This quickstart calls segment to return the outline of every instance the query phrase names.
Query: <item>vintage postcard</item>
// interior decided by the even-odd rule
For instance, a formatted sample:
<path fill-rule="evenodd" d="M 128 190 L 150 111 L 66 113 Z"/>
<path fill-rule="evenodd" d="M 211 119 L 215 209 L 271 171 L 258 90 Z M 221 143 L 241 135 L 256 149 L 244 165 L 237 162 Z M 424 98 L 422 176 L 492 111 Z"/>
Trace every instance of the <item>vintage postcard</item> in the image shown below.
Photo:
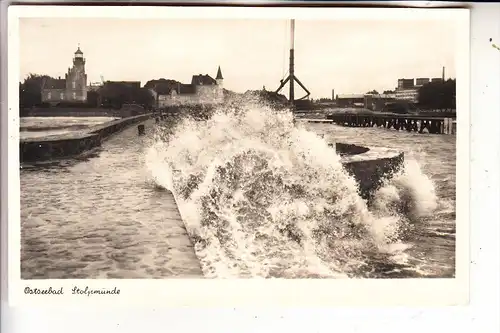
<path fill-rule="evenodd" d="M 469 11 L 461 9 L 428 9 L 165 7 L 13 7 L 9 7 L 9 138 L 9 294 L 11 303 L 81 302 L 96 304 L 156 303 L 171 306 L 316 305 L 459 305 L 468 301 Z"/>

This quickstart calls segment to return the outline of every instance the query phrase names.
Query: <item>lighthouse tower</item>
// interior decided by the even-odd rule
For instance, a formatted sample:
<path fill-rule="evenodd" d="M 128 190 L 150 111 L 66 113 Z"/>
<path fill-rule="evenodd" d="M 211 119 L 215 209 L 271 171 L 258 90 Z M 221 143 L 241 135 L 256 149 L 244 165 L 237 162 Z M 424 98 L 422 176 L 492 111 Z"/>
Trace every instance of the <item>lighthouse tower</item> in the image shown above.
<path fill-rule="evenodd" d="M 81 50 L 79 46 L 77 50 L 74 54 L 73 63 L 73 67 L 69 69 L 66 75 L 66 92 L 67 100 L 72 101 L 76 101 L 85 102 L 87 99 L 87 75 L 85 72 L 85 59 Z"/>

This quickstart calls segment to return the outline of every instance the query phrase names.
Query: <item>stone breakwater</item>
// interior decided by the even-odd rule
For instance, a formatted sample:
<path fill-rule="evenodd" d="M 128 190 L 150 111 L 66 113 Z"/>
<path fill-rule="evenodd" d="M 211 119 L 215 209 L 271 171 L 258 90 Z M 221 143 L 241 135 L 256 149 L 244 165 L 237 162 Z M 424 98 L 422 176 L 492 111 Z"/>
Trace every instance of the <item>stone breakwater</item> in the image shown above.
<path fill-rule="evenodd" d="M 392 149 L 380 147 L 366 147 L 343 143 L 336 143 L 329 146 L 335 146 L 336 151 L 341 157 L 342 164 L 346 171 L 355 178 L 359 186 L 361 196 L 366 199 L 371 199 L 373 193 L 380 188 L 385 179 L 389 179 L 403 167 L 404 163 L 404 153 Z"/>
<path fill-rule="evenodd" d="M 380 188 L 385 180 L 392 178 L 392 176 L 403 168 L 404 164 L 404 153 L 393 149 L 381 147 L 367 147 L 344 143 L 329 143 L 329 146 L 335 148 L 337 153 L 341 156 L 341 162 L 344 168 L 357 182 L 359 186 L 361 196 L 365 199 L 370 200 L 374 192 Z M 298 121 L 305 121 L 311 123 L 331 123 L 332 119 L 301 119 Z"/>
<path fill-rule="evenodd" d="M 116 120 L 95 126 L 85 131 L 78 132 L 42 138 L 28 138 L 20 140 L 20 162 L 37 162 L 72 157 L 76 156 L 100 146 L 103 141 L 111 135 L 120 131 L 131 125 L 144 121 L 150 118 L 150 114 L 135 116 Z"/>

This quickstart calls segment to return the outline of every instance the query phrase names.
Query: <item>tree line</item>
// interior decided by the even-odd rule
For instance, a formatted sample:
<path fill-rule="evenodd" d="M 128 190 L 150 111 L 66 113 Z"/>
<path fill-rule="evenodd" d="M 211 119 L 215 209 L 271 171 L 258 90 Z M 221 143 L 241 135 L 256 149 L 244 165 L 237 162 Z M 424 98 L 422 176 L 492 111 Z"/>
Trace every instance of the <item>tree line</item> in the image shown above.
<path fill-rule="evenodd" d="M 96 93 L 100 101 L 100 105 L 104 107 L 108 107 L 117 109 L 121 108 L 123 104 L 139 104 L 146 108 L 151 108 L 154 104 L 154 98 L 147 88 L 120 82 L 106 82 Z"/>
<path fill-rule="evenodd" d="M 45 75 L 33 74 L 29 74 L 24 80 L 24 81 L 19 83 L 19 103 L 20 109 L 33 107 L 38 106 L 42 104 L 41 92 L 44 82 L 47 80 L 54 79 L 49 76 Z"/>
<path fill-rule="evenodd" d="M 119 109 L 125 104 L 139 104 L 146 108 L 151 108 L 154 104 L 154 98 L 147 88 L 128 84 L 123 82 L 105 82 L 103 86 L 96 91 L 87 91 L 87 102 L 81 103 L 62 101 L 55 106 L 68 107 L 74 106 L 83 107 L 102 107 Z M 42 90 L 44 83 L 49 80 L 56 80 L 48 75 L 35 74 L 31 73 L 21 82 L 19 82 L 19 106 L 20 110 L 25 108 L 40 107 L 48 107 L 51 105 L 42 101 Z"/>
<path fill-rule="evenodd" d="M 438 81 L 430 82 L 424 85 L 419 89 L 418 94 L 418 104 L 419 108 L 424 109 L 446 111 L 451 111 L 456 109 L 456 79 L 449 79 L 445 81 Z"/>

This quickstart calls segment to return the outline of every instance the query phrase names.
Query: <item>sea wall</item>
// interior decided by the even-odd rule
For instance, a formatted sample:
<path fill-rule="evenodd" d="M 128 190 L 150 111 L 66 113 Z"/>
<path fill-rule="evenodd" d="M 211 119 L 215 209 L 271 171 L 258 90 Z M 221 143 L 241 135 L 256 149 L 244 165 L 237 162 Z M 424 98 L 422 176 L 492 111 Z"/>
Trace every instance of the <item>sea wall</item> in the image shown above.
<path fill-rule="evenodd" d="M 135 116 L 122 119 L 118 119 L 113 121 L 98 125 L 94 127 L 90 130 L 90 133 L 98 136 L 101 141 L 113 134 L 122 130 L 130 125 L 144 121 L 150 118 L 151 114 L 146 114 L 144 115 Z"/>
<path fill-rule="evenodd" d="M 100 145 L 99 136 L 92 134 L 80 134 L 73 137 L 62 137 L 50 139 L 26 140 L 22 140 L 20 143 L 20 162 L 31 162 L 44 161 L 54 159 L 58 159 L 71 156 L 75 156 L 92 149 Z"/>
<path fill-rule="evenodd" d="M 35 162 L 72 157 L 79 155 L 101 145 L 103 141 L 113 134 L 118 132 L 133 124 L 147 120 L 150 116 L 150 114 L 136 116 L 120 119 L 99 125 L 93 127 L 86 132 L 76 133 L 71 133 L 63 135 L 44 138 L 32 138 L 20 140 L 20 162 Z"/>
<path fill-rule="evenodd" d="M 404 153 L 387 148 L 371 147 L 365 147 L 343 143 L 335 143 L 337 153 L 341 156 L 341 161 L 346 171 L 353 176 L 359 185 L 360 195 L 365 199 L 370 200 L 374 192 L 379 189 L 385 180 L 389 179 L 397 172 L 403 168 L 404 162 Z"/>

